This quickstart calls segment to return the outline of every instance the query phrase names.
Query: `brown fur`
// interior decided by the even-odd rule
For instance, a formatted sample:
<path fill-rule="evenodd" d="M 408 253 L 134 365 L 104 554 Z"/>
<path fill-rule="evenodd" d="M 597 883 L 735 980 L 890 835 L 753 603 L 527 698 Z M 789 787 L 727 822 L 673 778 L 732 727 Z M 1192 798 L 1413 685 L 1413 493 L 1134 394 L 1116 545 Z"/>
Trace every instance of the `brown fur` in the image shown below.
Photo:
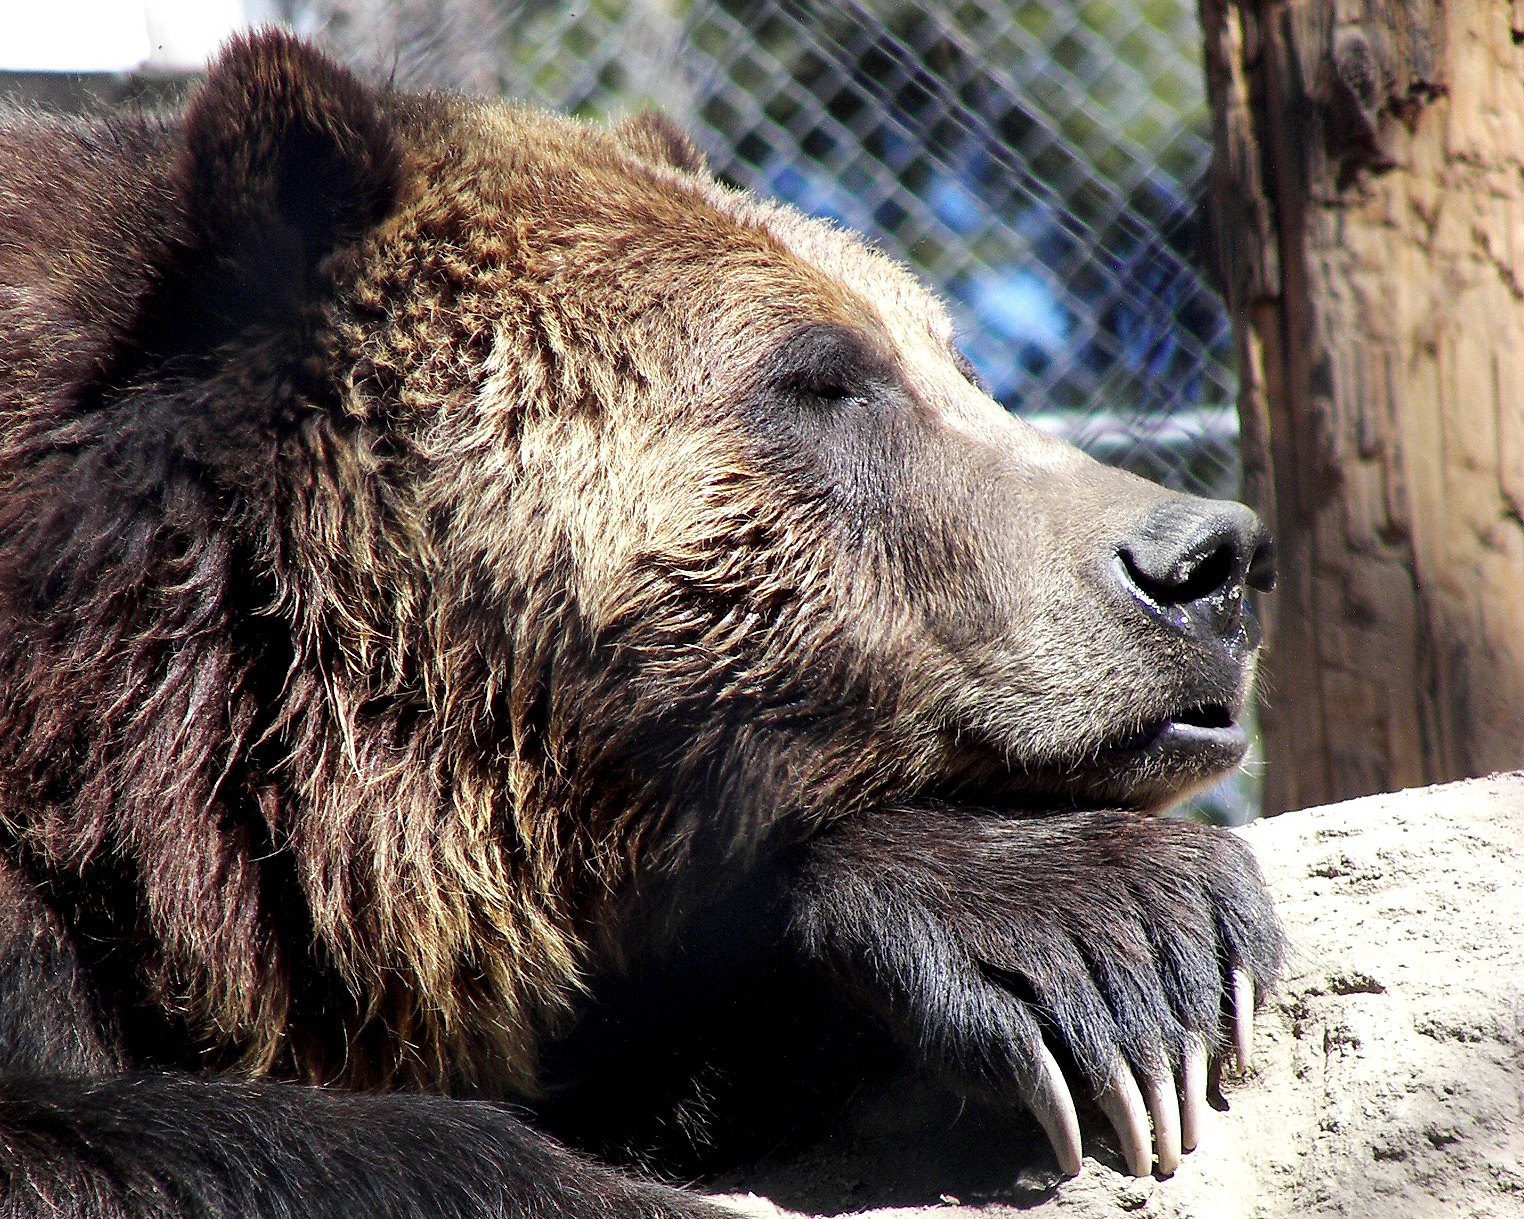
<path fill-rule="evenodd" d="M 587 976 L 625 951 L 634 897 L 653 881 L 796 841 L 889 799 L 970 789 L 1012 803 L 1158 803 L 1208 775 L 1106 771 L 1105 746 L 1178 704 L 1202 669 L 1182 642 L 1151 634 L 1094 591 L 1117 537 L 1167 493 L 1106 470 L 1005 416 L 959 373 L 945 311 L 905 274 L 842 232 L 725 191 L 689 144 L 655 119 L 602 130 L 527 109 L 374 93 L 287 39 L 236 43 L 184 115 L 81 122 L 13 116 L 0 131 L 0 790 L 6 847 L 57 905 L 117 994 L 127 1043 L 180 1046 L 179 1060 L 315 1081 L 533 1095 L 539 1047 L 565 1025 Z M 846 439 L 806 444 L 799 429 L 835 426 L 778 406 L 767 373 L 793 336 L 814 325 L 859 335 L 899 409 Z M 1248 677 L 1235 672 L 1220 697 L 1239 701 Z"/>

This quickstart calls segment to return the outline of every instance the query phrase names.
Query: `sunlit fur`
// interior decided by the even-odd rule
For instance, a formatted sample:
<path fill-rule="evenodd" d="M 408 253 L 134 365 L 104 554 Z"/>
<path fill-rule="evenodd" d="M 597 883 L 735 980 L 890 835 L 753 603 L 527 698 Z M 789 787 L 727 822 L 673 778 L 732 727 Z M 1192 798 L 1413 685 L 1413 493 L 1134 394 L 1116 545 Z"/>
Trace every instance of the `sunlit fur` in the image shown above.
<path fill-rule="evenodd" d="M 1157 803 L 1208 776 L 1095 773 L 1102 745 L 1169 712 L 1195 677 L 1192 656 L 1102 589 L 1118 537 L 1165 492 L 1096 464 L 1005 414 L 957 371 L 945 309 L 905 272 L 846 233 L 722 188 L 679 135 L 650 120 L 607 130 L 514 107 L 452 99 L 353 95 L 344 81 L 312 78 L 298 101 L 332 124 L 376 215 L 322 267 L 317 292 L 267 311 L 191 363 L 120 364 L 147 299 L 163 335 L 192 324 L 160 287 L 207 240 L 195 194 L 259 181 L 261 147 L 243 138 L 266 101 L 241 53 L 280 88 L 283 51 L 269 43 L 236 51 L 186 117 L 129 117 L 93 125 L 17 117 L 1 129 L 0 285 L 0 516 L 0 812 L 7 837 L 126 991 L 184 1037 L 186 1060 L 308 1080 L 533 1095 L 537 1048 L 568 1021 L 587 973 L 621 951 L 630 900 L 643 884 L 797 839 L 888 799 L 998 780 L 1013 801 Z M 775 429 L 763 373 L 778 346 L 807 322 L 846 323 L 883 347 L 904 391 L 878 454 L 844 456 L 869 472 L 849 495 L 810 478 L 810 452 Z M 179 151 L 184 124 L 198 124 L 200 154 Z"/>

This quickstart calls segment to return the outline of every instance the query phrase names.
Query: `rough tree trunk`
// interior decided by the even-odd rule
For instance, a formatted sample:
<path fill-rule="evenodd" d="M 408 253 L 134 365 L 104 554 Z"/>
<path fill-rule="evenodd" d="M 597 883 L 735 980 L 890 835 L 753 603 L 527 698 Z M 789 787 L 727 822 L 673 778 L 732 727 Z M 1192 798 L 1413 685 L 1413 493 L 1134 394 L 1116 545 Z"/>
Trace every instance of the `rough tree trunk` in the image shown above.
<path fill-rule="evenodd" d="M 1524 876 L 1524 774 L 1369 798 L 1259 822 L 1243 831 L 1258 856 L 1285 923 L 1292 950 L 1286 976 L 1257 1023 L 1254 1077 L 1224 1083 L 1228 1109 L 1211 1117 L 1201 1143 L 1169 1181 L 1127 1179 L 1103 1130 L 1087 1126 L 1083 1172 L 1055 1187 L 1039 1135 L 1023 1132 L 1011 1118 L 980 1117 L 949 1103 L 869 1095 L 828 1145 L 725 1184 L 811 1215 L 862 1213 L 897 1219 L 1110 1219 L 1124 1215 L 1180 1219 L 1524 1219 Z M 753 1198 L 751 1214 L 777 1214 Z"/>
<path fill-rule="evenodd" d="M 1219 266 L 1235 327 L 1247 494 L 1276 522 L 1282 579 L 1271 606 L 1263 721 L 1267 746 L 1266 809 L 1271 812 L 1513 767 L 1524 763 L 1524 45 L 1524 1 L 1505 0 L 1200 0 L 1217 154 L 1213 199 Z"/>

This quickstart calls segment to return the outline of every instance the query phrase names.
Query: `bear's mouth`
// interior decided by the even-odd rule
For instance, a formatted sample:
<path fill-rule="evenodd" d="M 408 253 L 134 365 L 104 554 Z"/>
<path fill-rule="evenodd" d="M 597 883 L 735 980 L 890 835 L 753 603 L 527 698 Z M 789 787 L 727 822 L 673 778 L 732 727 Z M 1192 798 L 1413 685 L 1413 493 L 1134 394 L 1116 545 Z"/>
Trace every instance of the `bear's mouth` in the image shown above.
<path fill-rule="evenodd" d="M 1145 723 L 1141 728 L 1114 737 L 1103 743 L 1078 779 L 1075 789 L 1101 801 L 1138 808 L 1161 809 L 1235 768 L 1243 759 L 1248 749 L 1248 733 L 1237 717 L 1237 709 L 1223 701 L 1200 701 Z"/>
<path fill-rule="evenodd" d="M 950 801 L 1014 814 L 1108 807 L 1160 810 L 1241 763 L 1248 747 L 1248 735 L 1233 705 L 1222 701 L 1200 701 L 1116 733 L 1068 758 L 1032 765 L 1013 764 L 990 748 L 963 744 L 952 781 L 942 786 L 937 795 Z"/>
<path fill-rule="evenodd" d="M 1160 754 L 1171 752 L 1196 753 L 1219 753 L 1228 758 L 1224 765 L 1237 764 L 1247 748 L 1247 733 L 1227 705 L 1216 702 L 1204 702 L 1192 705 L 1173 715 L 1152 721 L 1137 731 L 1125 735 L 1103 746 L 1103 752 L 1116 753 Z"/>

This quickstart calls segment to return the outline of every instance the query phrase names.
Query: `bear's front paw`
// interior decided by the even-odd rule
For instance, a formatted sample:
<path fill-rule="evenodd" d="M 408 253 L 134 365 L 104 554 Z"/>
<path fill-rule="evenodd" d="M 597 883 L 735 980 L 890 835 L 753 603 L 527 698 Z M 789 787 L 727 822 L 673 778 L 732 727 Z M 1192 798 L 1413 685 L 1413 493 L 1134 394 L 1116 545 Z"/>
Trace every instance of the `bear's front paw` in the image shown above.
<path fill-rule="evenodd" d="M 1090 817 L 1080 851 L 1051 844 L 1052 868 L 1022 850 L 1024 876 L 997 869 L 989 890 L 942 910 L 948 931 L 978 971 L 993 1015 L 1007 998 L 1012 1010 L 990 1021 L 985 1034 L 1006 1043 L 1006 1053 L 1029 1064 L 1017 1075 L 1066 1172 L 1078 1171 L 1080 1147 L 1075 1107 L 1054 1050 L 1068 1063 L 1117 1131 L 1123 1157 L 1133 1175 L 1145 1175 L 1156 1153 L 1159 1173 L 1167 1175 L 1197 1142 L 1205 1106 L 1208 1059 L 1233 1048 L 1241 1068 L 1250 1065 L 1253 1015 L 1259 993 L 1278 975 L 1282 950 L 1279 926 L 1248 848 L 1232 834 L 1187 824 L 1126 818 Z"/>
<path fill-rule="evenodd" d="M 1160 1174 L 1168 1174 L 1196 1143 L 1204 1110 L 1208 1062 L 1232 1047 L 1242 1067 L 1250 1062 L 1253 1007 L 1280 970 L 1282 934 L 1252 857 L 1243 843 L 1227 831 L 1121 813 L 1010 821 L 945 812 L 905 818 L 875 834 L 849 833 L 817 852 L 806 875 L 801 927 L 811 950 L 879 1011 L 924 1061 L 996 1101 L 1017 1095 L 1042 1122 L 1064 1173 L 1080 1170 L 1081 1142 L 1072 1088 L 1093 1098 L 1115 1128 L 1129 1172 L 1146 1176 L 1156 1154 Z"/>

